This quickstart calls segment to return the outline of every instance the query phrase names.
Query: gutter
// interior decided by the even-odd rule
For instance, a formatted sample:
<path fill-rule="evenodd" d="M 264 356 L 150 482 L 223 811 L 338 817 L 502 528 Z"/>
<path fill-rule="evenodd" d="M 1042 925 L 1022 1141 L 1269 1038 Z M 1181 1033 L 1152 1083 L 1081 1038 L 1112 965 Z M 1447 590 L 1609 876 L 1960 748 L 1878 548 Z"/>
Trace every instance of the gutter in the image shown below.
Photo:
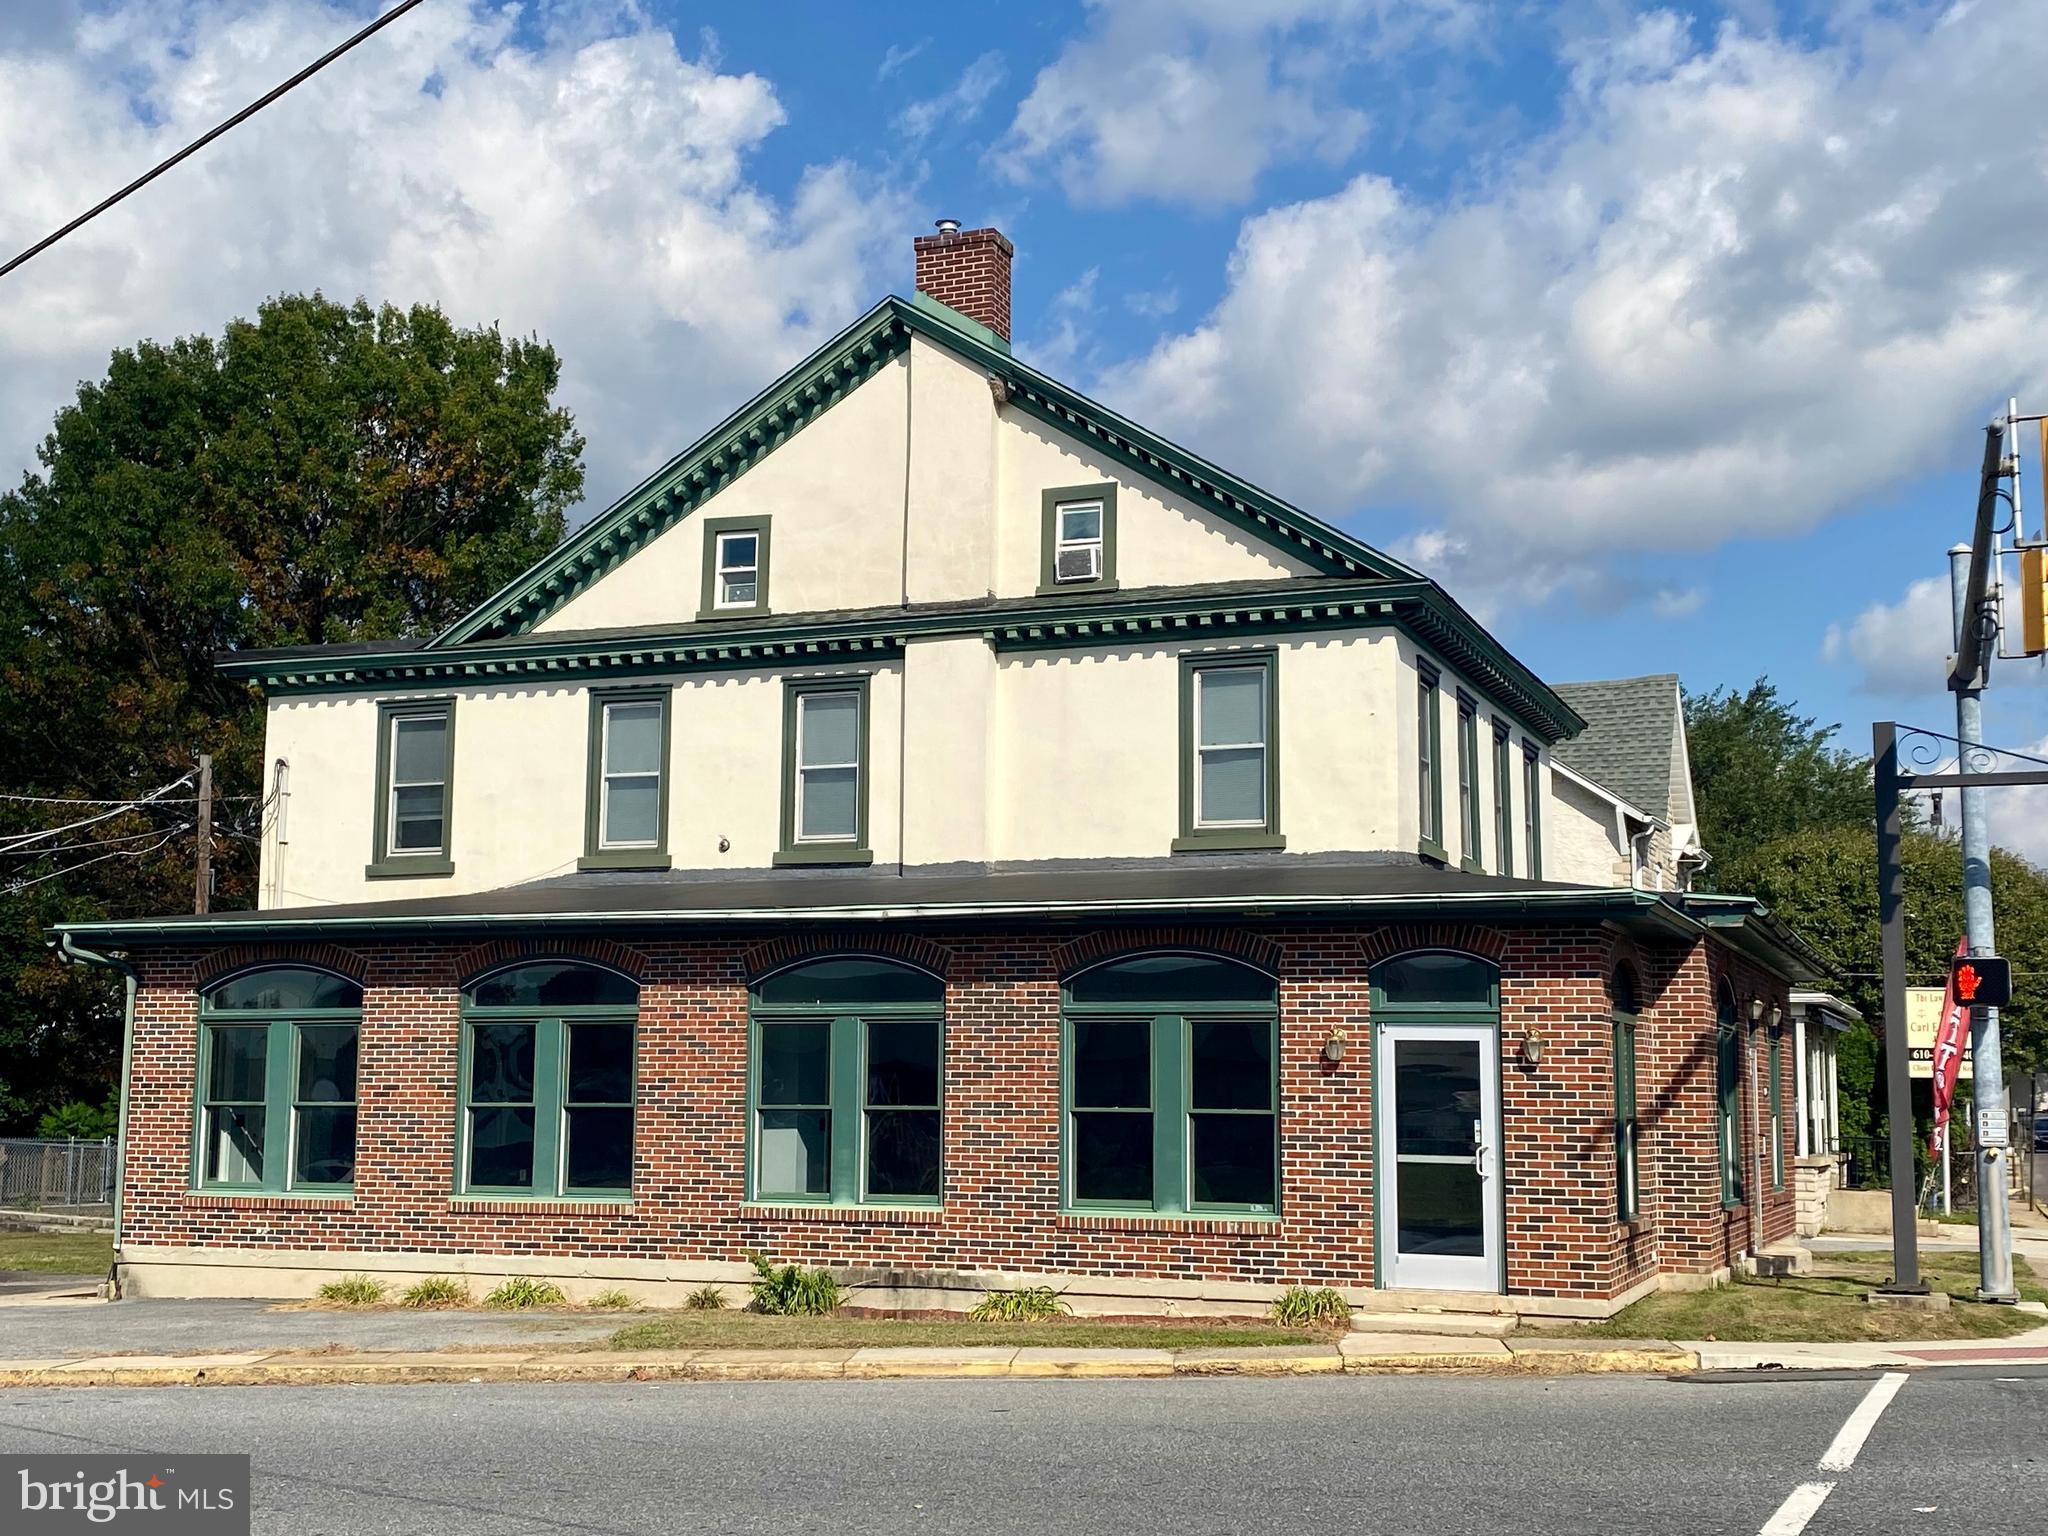
<path fill-rule="evenodd" d="M 138 982 L 137 972 L 127 961 L 82 946 L 67 924 L 57 930 L 58 947 L 66 961 L 90 968 L 97 967 L 115 971 L 124 978 L 125 989 L 122 1054 L 117 1111 L 116 1159 L 112 1196 L 114 1262 L 108 1277 L 110 1286 L 118 1284 L 118 1271 L 122 1242 L 128 1125 L 133 1054 L 134 1019 Z"/>

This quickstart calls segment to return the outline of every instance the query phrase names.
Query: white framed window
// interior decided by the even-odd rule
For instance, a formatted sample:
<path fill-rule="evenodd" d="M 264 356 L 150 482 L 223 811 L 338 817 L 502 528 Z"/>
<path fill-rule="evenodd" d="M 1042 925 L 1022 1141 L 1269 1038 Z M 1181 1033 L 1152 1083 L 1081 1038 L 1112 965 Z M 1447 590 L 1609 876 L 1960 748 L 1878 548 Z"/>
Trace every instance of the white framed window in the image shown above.
<path fill-rule="evenodd" d="M 653 848 L 659 846 L 664 707 L 658 699 L 630 699 L 603 702 L 598 847 L 605 850 Z"/>
<path fill-rule="evenodd" d="M 715 567 L 714 606 L 721 609 L 752 608 L 760 604 L 761 540 L 758 529 L 744 529 L 717 533 L 715 540 Z"/>
<path fill-rule="evenodd" d="M 862 696 L 859 690 L 806 691 L 796 696 L 794 760 L 795 823 L 794 840 L 798 843 L 855 843 L 859 839 L 861 710 Z"/>
<path fill-rule="evenodd" d="M 447 777 L 449 716 L 444 712 L 431 713 L 396 713 L 389 717 L 388 839 L 385 854 L 396 857 L 446 854 Z"/>
<path fill-rule="evenodd" d="M 1054 510 L 1054 580 L 1056 584 L 1092 582 L 1100 580 L 1104 572 L 1105 532 L 1104 507 L 1100 499 L 1058 503 Z"/>
<path fill-rule="evenodd" d="M 1270 668 L 1262 663 L 1242 666 L 1204 666 L 1194 672 L 1194 743 L 1196 791 L 1195 828 L 1263 828 L 1267 825 L 1268 689 Z"/>

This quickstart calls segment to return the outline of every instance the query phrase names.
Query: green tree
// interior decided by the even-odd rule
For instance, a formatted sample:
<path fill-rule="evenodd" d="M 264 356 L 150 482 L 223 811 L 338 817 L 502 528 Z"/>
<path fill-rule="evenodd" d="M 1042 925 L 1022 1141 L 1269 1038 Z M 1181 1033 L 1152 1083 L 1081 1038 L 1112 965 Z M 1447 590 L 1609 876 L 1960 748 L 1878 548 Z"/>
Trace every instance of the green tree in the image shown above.
<path fill-rule="evenodd" d="M 18 489 L 0 495 L 0 794 L 120 800 L 175 779 L 211 751 L 229 835 L 219 844 L 217 905 L 247 902 L 260 815 L 262 716 L 255 691 L 217 676 L 213 655 L 238 648 L 431 635 L 554 545 L 582 488 L 582 438 L 554 400 L 560 362 L 547 344 L 453 324 L 438 308 L 344 305 L 315 294 L 277 297 L 223 333 L 124 348 L 59 416 Z M 29 846 L 9 841 L 78 816 L 76 808 L 17 799 L 0 802 L 0 1127 L 21 1126 L 69 1101 L 100 1102 L 117 1066 L 119 998 L 106 979 L 56 962 L 39 935 L 60 918 L 178 911 L 191 901 L 190 789 L 156 806 Z"/>
<path fill-rule="evenodd" d="M 1798 832 L 1841 825 L 1871 827 L 1875 819 L 1869 759 L 1831 745 L 1837 727 L 1822 725 L 1779 698 L 1775 686 L 1761 677 L 1746 690 L 1721 689 L 1685 698 L 1687 738 L 1702 843 L 1716 860 L 1708 873 L 1722 890 L 1741 890 L 1727 870 L 1754 850 Z"/>

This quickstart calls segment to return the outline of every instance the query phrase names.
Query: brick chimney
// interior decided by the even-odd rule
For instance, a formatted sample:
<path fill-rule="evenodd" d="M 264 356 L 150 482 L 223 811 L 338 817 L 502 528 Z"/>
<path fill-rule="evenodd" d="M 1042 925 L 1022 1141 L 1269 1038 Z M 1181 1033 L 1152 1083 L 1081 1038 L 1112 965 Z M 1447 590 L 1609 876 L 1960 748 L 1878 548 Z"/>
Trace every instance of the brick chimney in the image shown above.
<path fill-rule="evenodd" d="M 937 234 L 915 238 L 915 289 L 990 329 L 1007 342 L 1011 333 L 1011 272 L 1014 247 L 995 227 L 961 230 L 955 220 L 939 220 Z"/>

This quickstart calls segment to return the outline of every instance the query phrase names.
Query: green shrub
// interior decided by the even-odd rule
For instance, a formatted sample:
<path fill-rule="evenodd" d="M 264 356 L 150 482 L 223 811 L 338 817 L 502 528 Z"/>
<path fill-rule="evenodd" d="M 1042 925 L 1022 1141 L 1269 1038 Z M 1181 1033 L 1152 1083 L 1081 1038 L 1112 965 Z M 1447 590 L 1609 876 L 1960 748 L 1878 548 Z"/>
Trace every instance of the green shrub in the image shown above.
<path fill-rule="evenodd" d="M 713 1284 L 705 1284 L 689 1294 L 685 1302 L 686 1308 L 693 1310 L 723 1310 L 727 1305 L 727 1299 L 724 1291 L 720 1286 Z"/>
<path fill-rule="evenodd" d="M 830 1314 L 841 1305 L 842 1293 L 836 1278 L 826 1269 L 807 1269 L 795 1264 L 775 1266 L 758 1252 L 748 1251 L 746 1255 L 759 1276 L 750 1286 L 753 1309 L 761 1314 L 784 1316 L 817 1316 Z"/>
<path fill-rule="evenodd" d="M 318 1293 L 320 1299 L 348 1306 L 369 1306 L 378 1304 L 384 1299 L 387 1288 L 386 1283 L 363 1274 L 349 1274 L 321 1286 Z"/>
<path fill-rule="evenodd" d="M 631 1310 L 636 1308 L 638 1304 L 635 1298 L 623 1289 L 612 1288 L 597 1293 L 589 1298 L 585 1304 L 590 1308 L 604 1310 Z"/>
<path fill-rule="evenodd" d="M 443 1276 L 429 1276 L 406 1289 L 399 1298 L 402 1306 L 417 1309 L 433 1309 L 466 1306 L 472 1301 L 467 1287 L 457 1280 Z"/>
<path fill-rule="evenodd" d="M 1271 1317 L 1280 1326 L 1306 1328 L 1315 1327 L 1348 1326 L 1351 1319 L 1351 1307 L 1338 1292 L 1329 1288 L 1311 1288 L 1297 1285 L 1288 1287 L 1272 1304 Z"/>
<path fill-rule="evenodd" d="M 525 1277 L 512 1277 L 484 1297 L 483 1306 L 496 1309 L 516 1310 L 565 1305 L 566 1298 L 560 1287 L 552 1282 Z"/>
<path fill-rule="evenodd" d="M 1048 1320 L 1072 1312 L 1070 1307 L 1051 1287 L 1035 1287 L 1017 1290 L 988 1290 L 982 1301 L 969 1312 L 970 1319 L 977 1322 L 1023 1322 Z"/>

